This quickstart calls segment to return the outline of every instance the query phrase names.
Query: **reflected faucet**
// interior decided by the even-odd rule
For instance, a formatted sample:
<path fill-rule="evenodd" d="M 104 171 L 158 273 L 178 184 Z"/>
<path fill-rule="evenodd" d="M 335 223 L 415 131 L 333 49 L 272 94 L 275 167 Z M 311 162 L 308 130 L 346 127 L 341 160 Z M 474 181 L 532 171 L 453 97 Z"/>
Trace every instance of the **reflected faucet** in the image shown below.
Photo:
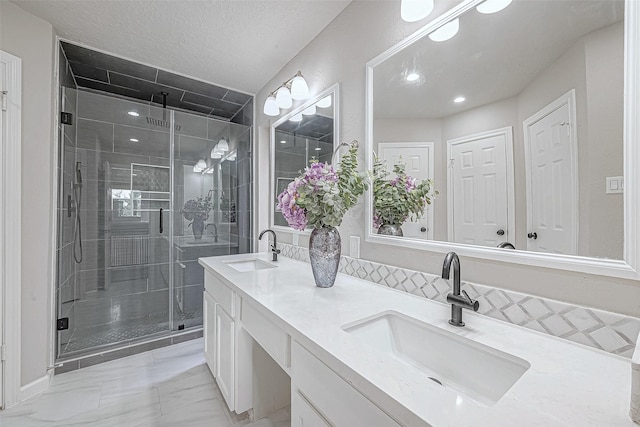
<path fill-rule="evenodd" d="M 277 255 L 281 252 L 276 246 L 277 241 L 276 238 L 276 234 L 273 230 L 269 229 L 266 229 L 261 232 L 258 239 L 261 240 L 262 237 L 265 233 L 270 232 L 273 236 L 273 245 L 271 245 L 272 259 L 272 261 L 277 261 Z"/>
<path fill-rule="evenodd" d="M 442 277 L 444 279 L 449 279 L 452 264 L 454 272 L 453 271 L 454 278 L 453 293 L 449 293 L 447 296 L 447 302 L 451 303 L 451 318 L 448 322 L 454 326 L 461 327 L 466 324 L 462 321 L 462 308 L 478 311 L 479 305 L 478 301 L 475 301 L 470 298 L 466 291 L 461 291 L 460 270 L 460 260 L 455 252 L 449 252 L 446 256 L 443 264 Z"/>
<path fill-rule="evenodd" d="M 205 231 L 209 226 L 213 226 L 214 228 L 214 232 L 213 236 L 214 238 L 214 242 L 218 242 L 218 229 L 216 224 L 214 223 L 210 223 L 205 226 Z"/>
<path fill-rule="evenodd" d="M 509 242 L 505 241 L 506 242 L 502 242 L 497 245 L 498 248 L 503 248 L 516 249 L 514 245 Z"/>

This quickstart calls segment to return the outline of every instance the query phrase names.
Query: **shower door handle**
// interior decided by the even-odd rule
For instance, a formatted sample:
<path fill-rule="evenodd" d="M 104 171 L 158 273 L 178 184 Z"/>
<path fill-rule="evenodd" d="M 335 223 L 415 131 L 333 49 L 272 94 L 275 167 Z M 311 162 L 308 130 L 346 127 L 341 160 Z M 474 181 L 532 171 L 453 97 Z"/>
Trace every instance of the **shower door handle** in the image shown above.
<path fill-rule="evenodd" d="M 159 233 L 162 234 L 163 232 L 163 208 L 160 208 L 159 211 Z"/>

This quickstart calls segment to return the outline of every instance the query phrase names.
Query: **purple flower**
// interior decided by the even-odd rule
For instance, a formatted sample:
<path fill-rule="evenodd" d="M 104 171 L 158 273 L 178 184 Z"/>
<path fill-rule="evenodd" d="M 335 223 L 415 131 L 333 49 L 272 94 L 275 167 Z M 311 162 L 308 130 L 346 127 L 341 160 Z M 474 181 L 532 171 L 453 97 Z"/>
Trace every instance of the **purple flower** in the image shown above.
<path fill-rule="evenodd" d="M 298 178 L 294 179 L 278 197 L 277 209 L 281 211 L 288 224 L 293 228 L 297 230 L 304 230 L 307 224 L 307 219 L 305 214 L 305 210 L 299 207 L 296 202 L 298 196 L 297 191 L 298 187 L 304 185 L 304 181 Z"/>

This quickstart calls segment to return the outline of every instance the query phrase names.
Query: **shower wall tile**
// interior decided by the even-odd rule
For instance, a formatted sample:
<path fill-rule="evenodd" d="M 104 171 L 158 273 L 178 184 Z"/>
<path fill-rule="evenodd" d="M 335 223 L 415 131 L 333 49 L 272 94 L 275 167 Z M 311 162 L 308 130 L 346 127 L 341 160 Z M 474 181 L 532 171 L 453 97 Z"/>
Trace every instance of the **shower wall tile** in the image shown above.
<path fill-rule="evenodd" d="M 75 290 L 75 273 L 64 284 L 58 288 L 57 293 L 57 300 L 60 307 L 65 304 L 72 302 L 76 299 Z"/>
<path fill-rule="evenodd" d="M 168 159 L 170 155 L 170 137 L 169 133 L 128 126 L 114 125 L 114 146 L 113 151 L 119 153 L 158 157 Z M 136 142 L 130 140 L 136 138 Z"/>
<path fill-rule="evenodd" d="M 155 291 L 112 298 L 112 311 L 114 315 L 113 321 L 119 321 L 133 319 L 143 317 L 154 314 L 168 313 L 169 307 L 169 290 Z"/>
<path fill-rule="evenodd" d="M 111 283 L 130 280 L 145 279 L 149 278 L 149 273 L 150 265 L 141 265 L 139 266 L 116 267 L 107 269 L 110 274 L 110 280 L 105 279 L 104 286 L 107 290 Z"/>
<path fill-rule="evenodd" d="M 184 135 L 205 139 L 207 139 L 207 118 L 187 113 L 176 111 L 175 114 L 175 123 L 176 127 L 175 136 Z M 159 108 L 156 108 L 151 111 L 151 117 L 163 120 L 163 110 Z M 168 122 L 168 113 L 166 119 Z"/>
<path fill-rule="evenodd" d="M 99 239 L 103 239 L 105 235 L 105 217 L 111 215 L 113 211 L 95 210 L 83 210 L 81 213 L 81 227 L 83 239 L 92 240 Z"/>
<path fill-rule="evenodd" d="M 71 276 L 74 272 L 73 253 L 73 244 L 68 244 L 57 250 L 58 268 L 58 283 L 63 284 L 68 281 Z"/>
<path fill-rule="evenodd" d="M 111 168 L 120 168 L 119 173 L 125 174 L 127 178 L 125 182 L 130 182 L 130 175 L 131 163 L 148 164 L 149 157 L 118 153 L 81 149 L 77 149 L 77 160 L 82 162 L 86 167 L 86 174 L 84 173 L 85 169 L 83 169 L 83 176 L 90 180 L 106 180 L 105 172 L 106 172 L 104 163 L 109 162 Z"/>
<path fill-rule="evenodd" d="M 90 270 L 78 271 L 76 278 L 76 289 L 77 295 L 81 295 L 101 289 L 105 289 L 105 272 L 102 268 L 101 270 Z"/>
<path fill-rule="evenodd" d="M 89 270 L 93 270 L 104 267 L 104 261 L 105 257 L 104 253 L 105 249 L 105 240 L 89 240 L 83 237 L 83 258 L 81 263 L 79 263 L 77 267 L 79 271 Z"/>
<path fill-rule="evenodd" d="M 114 125 L 110 123 L 99 121 L 80 118 L 77 121 L 77 147 L 97 151 L 113 151 Z"/>
<path fill-rule="evenodd" d="M 144 128 L 148 126 L 147 119 L 149 115 L 150 107 L 140 102 L 136 102 L 82 90 L 78 91 L 78 117 L 112 123 L 136 126 Z M 128 114 L 129 111 L 136 111 L 140 116 L 134 117 Z"/>
<path fill-rule="evenodd" d="M 79 328 L 86 328 L 109 323 L 120 318 L 116 307 L 114 310 L 108 300 L 98 299 L 96 300 L 86 300 L 76 301 L 75 306 L 75 321 Z"/>

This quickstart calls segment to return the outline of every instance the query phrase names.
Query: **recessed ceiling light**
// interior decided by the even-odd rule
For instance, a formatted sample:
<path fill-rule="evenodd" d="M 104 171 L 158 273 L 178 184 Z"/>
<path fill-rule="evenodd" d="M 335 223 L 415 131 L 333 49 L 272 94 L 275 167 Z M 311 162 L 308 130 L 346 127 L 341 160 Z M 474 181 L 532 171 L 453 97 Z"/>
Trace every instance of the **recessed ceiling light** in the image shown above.
<path fill-rule="evenodd" d="M 129 111 L 128 114 L 129 115 L 134 117 L 138 117 L 139 115 L 140 114 L 135 111 Z"/>
<path fill-rule="evenodd" d="M 285 144 L 288 142 L 285 140 L 281 140 L 280 142 L 281 144 Z"/>
<path fill-rule="evenodd" d="M 429 38 L 434 41 L 439 42 L 445 41 L 450 39 L 456 35 L 459 30 L 459 18 L 456 18 L 429 34 Z"/>
<path fill-rule="evenodd" d="M 320 147 L 316 147 L 315 150 L 316 151 L 321 151 L 321 148 Z"/>
<path fill-rule="evenodd" d="M 512 0 L 487 0 L 477 6 L 476 9 L 479 12 L 485 14 L 489 14 L 498 12 L 502 10 L 511 4 Z"/>
<path fill-rule="evenodd" d="M 135 138 L 130 138 L 130 141 L 133 142 L 139 142 L 139 140 Z"/>
<path fill-rule="evenodd" d="M 457 97 L 452 101 L 455 103 L 461 103 L 465 101 L 466 99 L 465 97 L 461 96 Z"/>
<path fill-rule="evenodd" d="M 421 76 L 417 73 L 414 72 L 410 73 L 406 76 L 406 80 L 410 82 L 412 82 L 417 81 L 420 77 Z"/>

